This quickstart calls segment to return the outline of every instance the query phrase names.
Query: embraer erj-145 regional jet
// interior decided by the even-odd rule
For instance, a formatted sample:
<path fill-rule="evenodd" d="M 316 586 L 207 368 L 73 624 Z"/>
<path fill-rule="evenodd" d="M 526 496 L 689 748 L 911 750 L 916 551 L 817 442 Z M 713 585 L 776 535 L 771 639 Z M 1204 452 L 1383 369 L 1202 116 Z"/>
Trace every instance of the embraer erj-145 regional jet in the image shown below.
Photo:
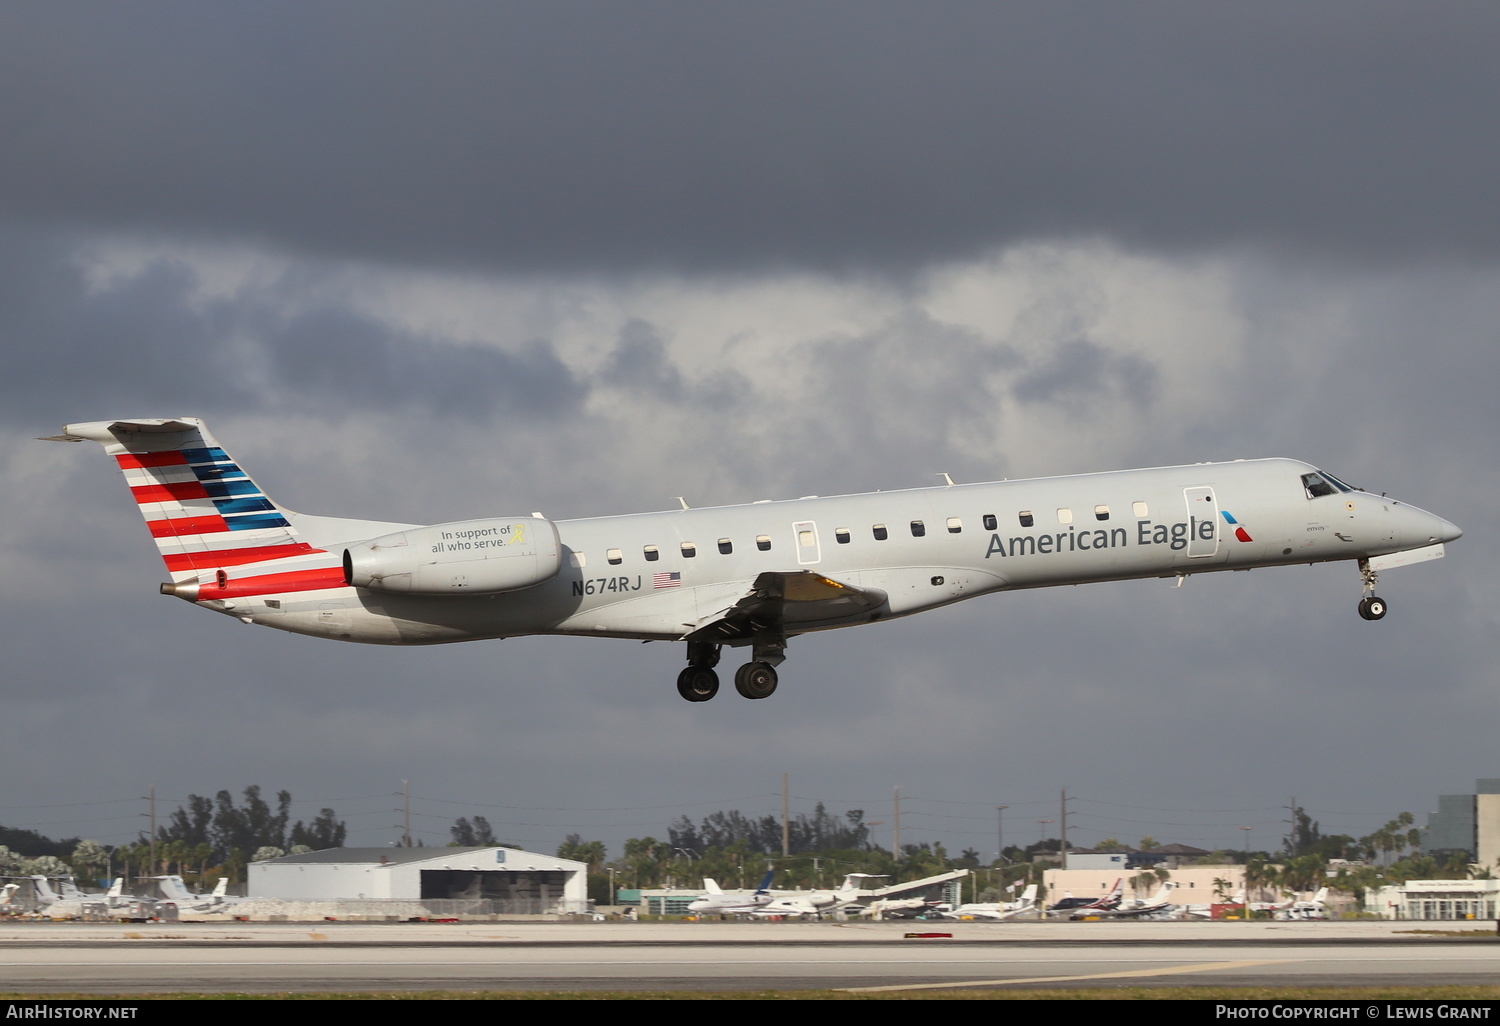
<path fill-rule="evenodd" d="M 1450 522 L 1415 507 L 1352 487 L 1296 459 L 1265 459 L 791 500 L 553 522 L 536 513 L 425 526 L 327 518 L 294 513 L 268 498 L 195 418 L 118 420 L 69 425 L 53 441 L 99 441 L 120 466 L 172 577 L 160 590 L 243 621 L 309 635 L 376 644 L 427 644 L 545 634 L 685 642 L 688 663 L 676 685 L 687 701 L 708 701 L 720 687 L 715 668 L 723 646 L 750 649 L 750 660 L 735 673 L 735 688 L 746 698 L 763 699 L 774 693 L 790 636 L 908 615 L 991 592 L 1131 579 L 1341 560 L 1357 561 L 1363 586 L 1360 616 L 1381 620 L 1387 605 L 1374 592 L 1378 570 L 1439 557 L 1461 531 Z"/>

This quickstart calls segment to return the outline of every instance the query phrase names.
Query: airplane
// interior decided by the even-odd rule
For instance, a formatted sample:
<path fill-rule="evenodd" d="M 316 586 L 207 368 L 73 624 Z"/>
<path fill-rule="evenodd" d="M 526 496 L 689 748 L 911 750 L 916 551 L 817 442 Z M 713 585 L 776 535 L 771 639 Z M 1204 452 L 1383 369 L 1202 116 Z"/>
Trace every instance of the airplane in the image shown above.
<path fill-rule="evenodd" d="M 711 878 L 704 878 L 704 888 L 707 893 L 689 903 L 688 910 L 695 914 L 745 914 L 759 909 L 774 900 L 769 888 L 775 873 L 773 869 L 766 872 L 754 892 L 726 892 Z"/>
<path fill-rule="evenodd" d="M 1088 912 L 1083 914 L 1105 918 L 1143 918 L 1163 915 L 1177 911 L 1177 907 L 1171 902 L 1169 895 L 1178 886 L 1174 881 L 1163 881 L 1154 895 L 1144 900 L 1135 900 L 1127 906 L 1121 906 L 1111 909 L 1104 909 Z"/>
<path fill-rule="evenodd" d="M 1379 621 L 1388 604 L 1374 593 L 1380 570 L 1439 558 L 1462 531 L 1447 520 L 1397 500 L 1356 489 L 1306 462 L 1274 458 L 999 482 L 942 486 L 774 502 L 556 521 L 536 513 L 421 526 L 299 514 L 271 500 L 195 417 L 129 419 L 71 424 L 47 441 L 100 442 L 122 471 L 172 578 L 159 591 L 242 621 L 313 636 L 370 644 L 419 645 L 542 634 L 685 643 L 687 664 L 676 679 L 679 694 L 690 702 L 710 701 L 720 688 L 715 668 L 725 647 L 750 650 L 733 679 L 745 698 L 765 699 L 775 691 L 788 640 L 798 635 L 897 618 L 995 592 L 1155 577 L 1184 580 L 1193 574 L 1341 560 L 1357 562 L 1362 586 L 1359 616 Z"/>
<path fill-rule="evenodd" d="M 138 899 L 123 897 L 123 877 L 114 879 L 109 890 L 105 892 L 81 892 L 72 876 L 58 877 L 58 889 L 54 891 L 47 876 L 33 875 L 26 878 L 32 882 L 34 912 L 52 919 L 70 919 L 83 917 L 90 907 L 113 910 Z"/>
<path fill-rule="evenodd" d="M 1055 904 L 1046 909 L 1047 916 L 1064 915 L 1093 914 L 1118 908 L 1123 894 L 1123 878 L 1118 878 L 1107 894 L 1098 898 L 1080 898 L 1067 894 Z"/>
<path fill-rule="evenodd" d="M 1323 920 L 1328 918 L 1326 905 L 1329 889 L 1325 886 L 1316 891 L 1310 899 L 1296 901 L 1289 908 L 1276 912 L 1275 918 L 1283 920 L 1295 921 L 1306 920 Z"/>
<path fill-rule="evenodd" d="M 862 886 L 863 881 L 884 878 L 881 874 L 849 873 L 838 889 L 796 893 L 776 898 L 750 913 L 754 917 L 817 916 L 844 908 L 870 896 L 871 892 Z"/>
<path fill-rule="evenodd" d="M 962 905 L 945 914 L 945 918 L 1001 921 L 1037 911 L 1035 901 L 1038 891 L 1038 885 L 1034 883 L 1027 885 L 1017 901 L 1002 903 L 973 903 Z"/>
<path fill-rule="evenodd" d="M 63 900 L 61 895 L 53 890 L 47 876 L 39 874 L 34 874 L 24 878 L 32 881 L 33 900 L 36 912 L 46 912 Z"/>
<path fill-rule="evenodd" d="M 221 877 L 211 893 L 195 894 L 190 891 L 180 875 L 166 875 L 147 878 L 156 882 L 160 896 L 157 900 L 175 904 L 179 910 L 209 913 L 223 912 L 246 899 L 227 895 L 228 877 Z"/>
<path fill-rule="evenodd" d="M 877 920 L 928 919 L 942 919 L 953 918 L 951 906 L 945 902 L 917 897 L 908 899 L 897 898 L 876 900 L 866 907 L 863 914 Z"/>

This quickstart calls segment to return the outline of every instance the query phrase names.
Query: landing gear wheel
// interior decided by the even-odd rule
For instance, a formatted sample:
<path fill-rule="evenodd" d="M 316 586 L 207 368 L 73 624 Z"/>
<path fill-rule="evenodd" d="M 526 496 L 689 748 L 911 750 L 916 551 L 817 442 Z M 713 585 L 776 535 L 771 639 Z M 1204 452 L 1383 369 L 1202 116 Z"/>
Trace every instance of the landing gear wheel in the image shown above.
<path fill-rule="evenodd" d="M 763 662 L 750 662 L 736 670 L 735 681 L 736 690 L 745 698 L 755 700 L 767 698 L 776 691 L 778 683 L 778 675 L 773 667 Z"/>
<path fill-rule="evenodd" d="M 1387 614 L 1387 606 L 1384 600 L 1376 596 L 1370 596 L 1360 601 L 1358 609 L 1360 616 L 1366 620 L 1373 621 L 1382 619 Z"/>
<path fill-rule="evenodd" d="M 690 665 L 680 673 L 677 682 L 677 686 L 680 696 L 690 702 L 706 702 L 715 696 L 719 687 L 719 681 L 717 675 L 712 669 L 698 665 Z"/>

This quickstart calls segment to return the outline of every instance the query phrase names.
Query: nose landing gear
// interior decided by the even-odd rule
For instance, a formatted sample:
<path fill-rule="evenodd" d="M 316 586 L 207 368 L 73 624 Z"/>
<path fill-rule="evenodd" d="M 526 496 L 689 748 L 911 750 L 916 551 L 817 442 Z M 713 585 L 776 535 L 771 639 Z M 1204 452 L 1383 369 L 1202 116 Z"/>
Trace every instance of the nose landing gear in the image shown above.
<path fill-rule="evenodd" d="M 1376 621 L 1385 617 L 1388 607 L 1384 600 L 1373 594 L 1378 578 L 1378 572 L 1370 568 L 1368 559 L 1361 558 L 1359 564 L 1363 590 L 1363 597 L 1358 606 L 1359 615 L 1365 620 Z"/>

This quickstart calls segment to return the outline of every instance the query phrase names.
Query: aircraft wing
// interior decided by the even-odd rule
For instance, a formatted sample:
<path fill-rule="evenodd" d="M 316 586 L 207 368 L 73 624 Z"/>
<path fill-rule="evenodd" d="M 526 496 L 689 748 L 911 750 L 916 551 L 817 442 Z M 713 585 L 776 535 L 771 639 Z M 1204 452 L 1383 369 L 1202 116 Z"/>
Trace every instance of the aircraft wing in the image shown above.
<path fill-rule="evenodd" d="M 721 644 L 747 641 L 759 635 L 790 633 L 808 626 L 857 620 L 886 605 L 887 593 L 878 589 L 860 588 L 811 571 L 765 571 L 757 577 L 747 593 L 732 605 L 698 622 L 681 640 Z"/>

